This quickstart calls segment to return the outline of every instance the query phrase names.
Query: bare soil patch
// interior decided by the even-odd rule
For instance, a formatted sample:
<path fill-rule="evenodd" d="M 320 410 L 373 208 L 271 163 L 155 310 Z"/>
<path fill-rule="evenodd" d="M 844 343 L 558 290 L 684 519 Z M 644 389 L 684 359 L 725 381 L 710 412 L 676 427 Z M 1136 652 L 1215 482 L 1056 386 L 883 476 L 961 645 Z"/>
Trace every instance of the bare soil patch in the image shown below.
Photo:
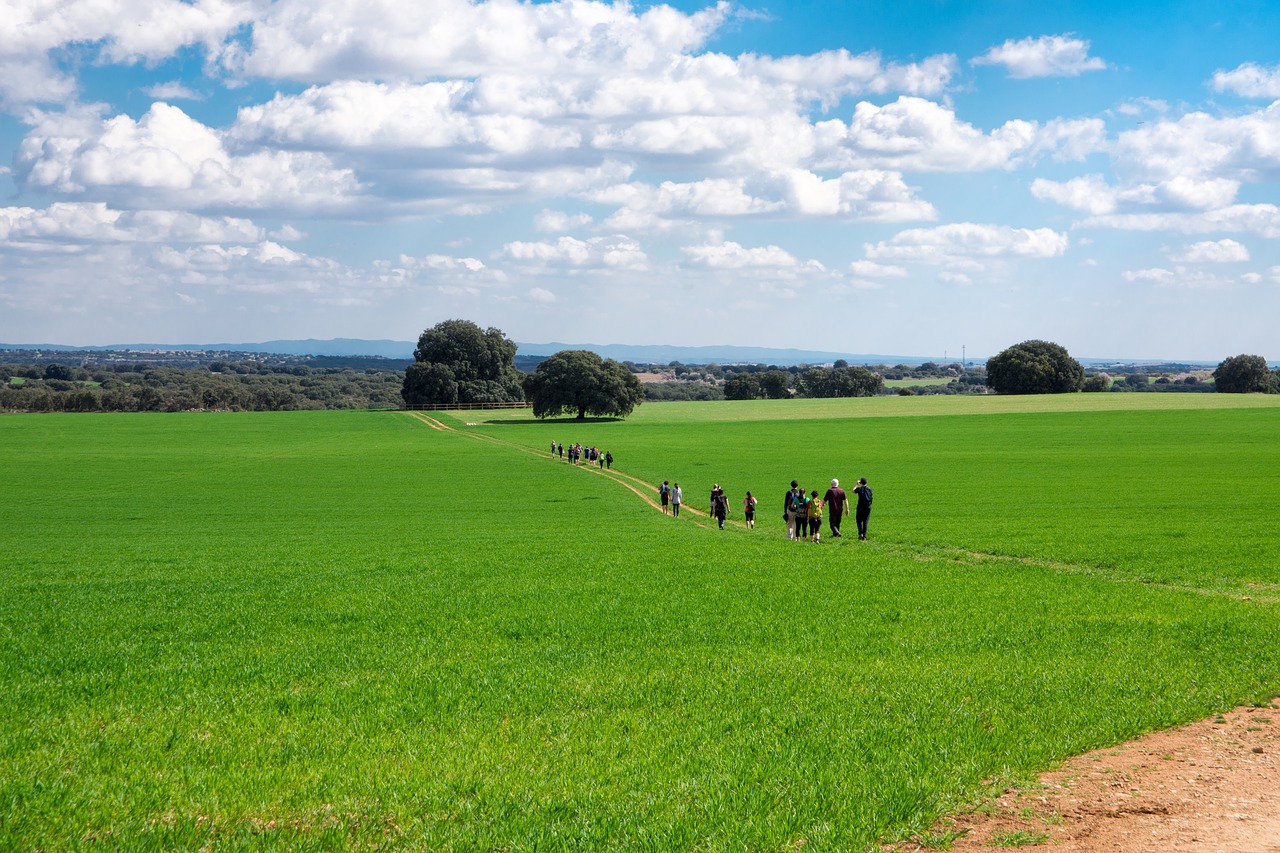
<path fill-rule="evenodd" d="M 970 812 L 947 817 L 929 833 L 889 848 L 898 851 L 942 850 L 987 852 L 997 847 L 1045 848 L 1071 853 L 1280 853 L 1280 709 L 1274 702 L 1268 707 L 1244 707 L 1175 729 L 1153 733 L 1123 745 L 1076 756 L 1029 787 L 1008 790 Z"/>

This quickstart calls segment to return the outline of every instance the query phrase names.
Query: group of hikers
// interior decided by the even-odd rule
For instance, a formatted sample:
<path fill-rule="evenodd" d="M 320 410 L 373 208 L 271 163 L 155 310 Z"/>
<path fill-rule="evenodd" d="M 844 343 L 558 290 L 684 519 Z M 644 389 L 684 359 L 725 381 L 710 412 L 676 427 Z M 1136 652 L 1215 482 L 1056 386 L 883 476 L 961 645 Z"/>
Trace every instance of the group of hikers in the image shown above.
<path fill-rule="evenodd" d="M 839 486 L 839 479 L 832 479 L 829 487 L 821 497 L 815 488 L 808 493 L 793 479 L 785 496 L 783 517 L 787 527 L 788 540 L 820 542 L 822 521 L 825 513 L 832 538 L 842 538 L 841 527 L 843 518 L 850 514 L 850 495 Z M 550 448 L 552 458 L 564 459 L 567 453 L 570 464 L 598 464 L 600 468 L 611 468 L 614 458 L 610 452 L 576 443 L 567 447 L 552 440 Z M 873 496 L 866 477 L 861 477 L 853 490 L 854 514 L 859 540 L 866 540 Z M 679 484 L 664 480 L 658 489 L 662 513 L 679 517 L 684 494 Z M 724 529 L 726 520 L 730 513 L 728 496 L 717 482 L 712 488 L 709 501 L 709 515 L 716 519 L 719 529 Z M 744 523 L 753 530 L 758 499 L 748 490 L 743 501 Z"/>
<path fill-rule="evenodd" d="M 830 486 L 820 498 L 816 488 L 807 493 L 794 479 L 784 498 L 784 517 L 789 540 L 820 542 L 822 520 L 825 511 L 832 538 L 842 538 L 841 527 L 843 518 L 850 514 L 850 496 L 839 485 L 838 479 L 832 479 Z M 853 490 L 854 514 L 859 540 L 866 540 L 874 493 L 863 476 Z M 683 500 L 683 492 L 678 482 L 672 483 L 665 480 L 658 488 L 661 510 L 678 518 Z M 729 513 L 729 499 L 719 484 L 713 484 L 709 502 L 709 515 L 716 519 L 719 528 L 723 530 Z M 753 529 L 758 499 L 747 490 L 743 506 L 745 525 Z"/>
<path fill-rule="evenodd" d="M 602 453 L 597 447 L 585 447 L 580 443 L 570 444 L 567 450 L 569 464 L 578 464 L 584 461 L 588 464 L 597 464 L 601 468 L 611 468 L 614 456 L 607 450 Z M 550 450 L 552 456 L 564 459 L 566 454 L 565 446 L 552 440 Z"/>

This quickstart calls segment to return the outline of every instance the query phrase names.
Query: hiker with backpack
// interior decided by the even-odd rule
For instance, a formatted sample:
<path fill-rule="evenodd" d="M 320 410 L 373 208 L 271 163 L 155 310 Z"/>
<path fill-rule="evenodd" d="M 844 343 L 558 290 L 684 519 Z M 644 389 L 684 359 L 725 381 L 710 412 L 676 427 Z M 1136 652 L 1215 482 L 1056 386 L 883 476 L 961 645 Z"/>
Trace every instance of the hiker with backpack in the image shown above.
<path fill-rule="evenodd" d="M 718 484 L 714 484 L 711 494 L 711 515 L 717 520 L 719 529 L 723 530 L 728 512 L 728 500 L 726 494 Z"/>
<path fill-rule="evenodd" d="M 817 544 L 820 540 L 820 531 L 822 519 L 823 501 L 818 497 L 818 492 L 815 488 L 811 493 L 808 509 L 809 531 L 811 540 Z"/>
<path fill-rule="evenodd" d="M 668 511 L 668 507 L 671 495 L 671 489 L 667 481 L 665 479 L 659 488 L 661 510 L 665 515 Z"/>
<path fill-rule="evenodd" d="M 790 488 L 786 493 L 784 497 L 784 512 L 783 517 L 787 527 L 788 539 L 795 539 L 796 537 L 794 506 L 798 485 L 797 480 L 792 480 Z"/>
<path fill-rule="evenodd" d="M 867 477 L 860 477 L 858 486 L 853 490 L 857 498 L 857 504 L 855 512 L 855 518 L 859 535 L 859 540 L 867 540 L 867 529 L 872 507 L 872 490 L 867 484 Z"/>
<path fill-rule="evenodd" d="M 803 488 L 797 488 L 793 503 L 794 524 L 796 541 L 807 541 L 809 534 L 809 523 L 808 518 L 809 500 Z"/>

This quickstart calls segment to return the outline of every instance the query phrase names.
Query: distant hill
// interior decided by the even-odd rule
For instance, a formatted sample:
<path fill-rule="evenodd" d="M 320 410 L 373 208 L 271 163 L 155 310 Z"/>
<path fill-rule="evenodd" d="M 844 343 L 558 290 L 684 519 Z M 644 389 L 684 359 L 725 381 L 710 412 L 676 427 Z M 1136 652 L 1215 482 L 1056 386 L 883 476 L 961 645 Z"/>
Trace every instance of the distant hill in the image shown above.
<path fill-rule="evenodd" d="M 518 343 L 518 356 L 533 361 L 566 349 L 586 349 L 615 360 L 639 363 L 666 364 L 674 361 L 690 365 L 747 363 L 786 366 L 801 364 L 826 364 L 841 358 L 853 365 L 915 365 L 930 361 L 942 363 L 943 357 L 851 353 L 777 348 L 732 346 L 608 345 L 553 343 Z M 276 340 L 254 343 L 180 344 L 135 343 L 100 346 L 74 346 L 55 344 L 0 344 L 0 350 L 91 351 L 188 351 L 254 353 L 302 356 L 373 356 L 399 360 L 411 360 L 417 341 L 373 340 L 339 338 L 333 339 Z M 1190 366 L 1216 366 L 1216 362 L 1084 358 L 1076 357 L 1085 365 L 1110 367 L 1167 364 L 1184 364 Z M 971 356 L 966 359 L 971 366 L 984 364 L 988 356 Z M 960 361 L 957 353 L 947 353 L 946 362 Z"/>
<path fill-rule="evenodd" d="M 732 346 L 703 346 L 570 344 L 554 342 L 542 344 L 517 343 L 519 356 L 542 358 L 567 349 L 586 349 L 619 361 L 662 364 L 677 361 L 684 364 L 733 363 L 769 364 L 784 366 L 799 364 L 821 364 L 843 359 L 852 364 L 917 364 L 929 361 L 942 361 L 937 357 L 874 355 L 821 351 Z M 325 356 L 378 356 L 395 359 L 411 359 L 417 341 L 342 339 L 275 340 L 255 343 L 175 344 L 135 343 L 98 346 L 73 346 L 57 344 L 0 344 L 0 350 L 10 349 L 89 352 L 102 351 L 193 351 Z"/>

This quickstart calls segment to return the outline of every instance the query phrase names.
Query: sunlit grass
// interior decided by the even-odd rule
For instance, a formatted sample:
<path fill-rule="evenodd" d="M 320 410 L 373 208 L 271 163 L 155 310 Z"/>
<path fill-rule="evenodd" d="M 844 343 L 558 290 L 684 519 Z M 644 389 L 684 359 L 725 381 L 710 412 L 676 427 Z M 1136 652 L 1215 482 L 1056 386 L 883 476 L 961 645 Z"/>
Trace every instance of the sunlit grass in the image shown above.
<path fill-rule="evenodd" d="M 691 405 L 616 423 L 492 424 L 460 412 L 450 434 L 398 413 L 19 416 L 1 419 L 6 530 L 0 566 L 0 847 L 197 848 L 209 842 L 232 847 L 491 849 L 857 849 L 927 828 L 942 810 L 971 798 L 989 778 L 1019 779 L 1062 757 L 1264 697 L 1277 690 L 1276 545 L 1258 521 L 1277 500 L 1272 443 L 1278 409 L 1019 413 L 849 421 L 816 407 L 808 423 L 718 420 L 716 408 Z M 870 543 L 789 544 L 771 505 L 754 532 L 662 517 L 614 481 L 538 455 L 551 438 L 610 447 L 618 470 L 651 481 L 679 478 L 696 505 L 714 480 L 775 503 L 795 471 L 812 481 L 869 473 L 878 490 Z M 1185 475 L 1217 488 L 1213 522 L 1199 538 L 1173 535 L 1179 522 L 1202 511 L 1195 491 L 1171 487 Z M 1082 481 L 1105 534 L 1075 534 Z M 797 425 L 818 442 L 789 444 Z"/>

